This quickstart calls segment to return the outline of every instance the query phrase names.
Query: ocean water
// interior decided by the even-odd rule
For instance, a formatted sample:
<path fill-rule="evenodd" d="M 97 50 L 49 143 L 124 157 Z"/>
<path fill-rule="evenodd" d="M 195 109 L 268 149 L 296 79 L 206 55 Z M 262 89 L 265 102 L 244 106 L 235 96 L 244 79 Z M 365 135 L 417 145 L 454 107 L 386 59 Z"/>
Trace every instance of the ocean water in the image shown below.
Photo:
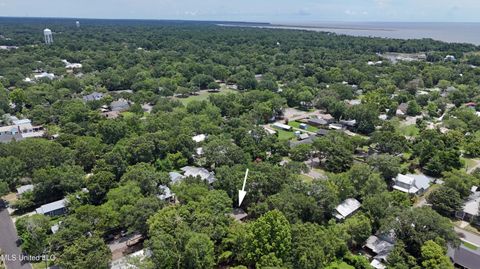
<path fill-rule="evenodd" d="M 480 22 L 476 23 L 442 23 L 410 22 L 360 22 L 356 23 L 350 22 L 346 23 L 299 23 L 260 25 L 254 27 L 271 28 L 294 29 L 317 31 L 323 31 L 355 36 L 379 37 L 386 38 L 413 39 L 432 38 L 432 39 L 446 42 L 465 43 L 480 45 Z"/>

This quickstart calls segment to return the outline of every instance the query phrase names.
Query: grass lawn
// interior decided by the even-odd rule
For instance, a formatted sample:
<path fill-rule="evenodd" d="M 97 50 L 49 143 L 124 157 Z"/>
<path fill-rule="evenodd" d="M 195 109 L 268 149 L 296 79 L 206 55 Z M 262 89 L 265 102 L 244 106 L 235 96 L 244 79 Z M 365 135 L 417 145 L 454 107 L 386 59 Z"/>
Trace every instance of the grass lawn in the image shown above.
<path fill-rule="evenodd" d="M 308 183 L 309 183 L 313 182 L 313 178 L 307 175 L 301 174 L 298 175 L 298 176 L 303 182 Z"/>
<path fill-rule="evenodd" d="M 405 125 L 397 118 L 393 118 L 391 121 L 398 133 L 404 136 L 416 136 L 419 134 L 419 130 L 416 125 L 416 124 L 409 125 Z"/>
<path fill-rule="evenodd" d="M 338 263 L 340 262 L 336 262 L 331 264 L 325 269 L 354 269 L 356 268 L 344 262 Z"/>
<path fill-rule="evenodd" d="M 290 131 L 286 131 L 279 129 L 271 127 L 276 131 L 277 131 L 279 140 L 285 141 L 283 140 L 289 140 L 295 137 L 294 132 Z"/>
<path fill-rule="evenodd" d="M 397 131 L 401 134 L 405 136 L 416 136 L 419 134 L 419 130 L 416 125 L 401 125 L 397 127 Z"/>
<path fill-rule="evenodd" d="M 237 93 L 239 92 L 232 89 L 227 88 L 223 88 L 219 91 L 221 92 L 213 93 L 206 91 L 202 91 L 200 92 L 196 95 L 190 96 L 186 98 L 180 98 L 176 97 L 174 98 L 178 100 L 181 102 L 185 105 L 193 101 L 202 101 L 207 100 L 209 95 L 214 94 L 220 94 L 233 93 Z"/>
<path fill-rule="evenodd" d="M 474 159 L 466 158 L 461 158 L 465 163 L 465 168 L 466 170 L 470 169 L 470 168 L 475 166 L 477 163 L 478 162 Z"/>
<path fill-rule="evenodd" d="M 287 124 L 292 127 L 300 129 L 300 124 L 302 123 L 295 121 L 291 121 Z M 313 132 L 317 132 L 319 129 L 313 126 L 307 125 L 307 131 Z"/>
<path fill-rule="evenodd" d="M 462 240 L 462 244 L 466 247 L 472 250 L 477 250 L 479 247 L 475 245 L 468 242 Z"/>

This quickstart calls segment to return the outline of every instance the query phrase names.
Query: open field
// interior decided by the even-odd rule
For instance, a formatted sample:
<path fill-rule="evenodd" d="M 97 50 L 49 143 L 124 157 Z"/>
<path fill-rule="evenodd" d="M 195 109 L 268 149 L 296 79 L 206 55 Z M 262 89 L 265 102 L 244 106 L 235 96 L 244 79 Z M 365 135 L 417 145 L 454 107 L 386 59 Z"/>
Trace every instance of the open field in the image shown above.
<path fill-rule="evenodd" d="M 238 91 L 224 87 L 223 86 L 220 90 L 220 92 L 208 92 L 207 90 L 203 90 L 198 92 L 197 95 L 192 95 L 188 97 L 184 98 L 178 97 L 174 97 L 172 98 L 178 100 L 181 102 L 185 105 L 193 101 L 202 101 L 207 100 L 209 95 L 216 94 L 236 93 L 238 93 Z"/>

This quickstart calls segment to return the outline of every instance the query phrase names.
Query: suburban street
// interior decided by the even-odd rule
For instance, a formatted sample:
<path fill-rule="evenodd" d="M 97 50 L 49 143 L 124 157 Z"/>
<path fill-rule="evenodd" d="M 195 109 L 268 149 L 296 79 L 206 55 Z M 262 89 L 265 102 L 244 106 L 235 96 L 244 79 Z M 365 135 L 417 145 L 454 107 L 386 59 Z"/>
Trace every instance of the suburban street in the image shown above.
<path fill-rule="evenodd" d="M 462 238 L 463 239 L 468 242 L 474 244 L 478 246 L 480 246 L 480 236 L 466 230 L 462 229 L 458 227 L 454 227 L 454 230 L 458 233 L 462 234 L 463 235 Z"/>
<path fill-rule="evenodd" d="M 18 260 L 22 256 L 20 248 L 16 245 L 17 235 L 14 225 L 8 212 L 6 208 L 0 208 L 0 247 L 3 251 L 2 255 L 7 255 L 5 258 L 6 269 L 32 269 L 31 265 L 28 263 L 23 263 Z"/>

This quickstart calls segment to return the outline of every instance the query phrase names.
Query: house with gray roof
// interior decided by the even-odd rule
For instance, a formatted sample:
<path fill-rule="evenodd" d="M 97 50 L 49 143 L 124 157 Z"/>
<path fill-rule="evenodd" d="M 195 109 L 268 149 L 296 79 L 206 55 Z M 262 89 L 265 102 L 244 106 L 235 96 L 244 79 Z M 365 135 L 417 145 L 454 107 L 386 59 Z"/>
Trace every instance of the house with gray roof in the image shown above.
<path fill-rule="evenodd" d="M 480 250 L 473 250 L 463 245 L 459 246 L 461 247 L 456 248 L 448 247 L 447 255 L 449 256 L 452 262 L 456 267 L 457 268 L 474 269 L 478 269 L 480 265 Z"/>
<path fill-rule="evenodd" d="M 312 126 L 326 126 L 330 123 L 328 121 L 321 118 L 311 118 L 307 120 L 307 123 Z"/>
<path fill-rule="evenodd" d="M 207 181 L 210 185 L 211 184 L 216 181 L 216 179 L 213 172 L 209 172 L 207 169 L 198 167 L 188 166 L 184 167 L 180 169 L 184 172 L 184 177 L 188 177 L 190 176 L 195 177 L 199 177 L 203 180 Z"/>
<path fill-rule="evenodd" d="M 36 209 L 36 213 L 52 217 L 57 216 L 59 216 L 65 214 L 67 209 L 66 206 L 66 199 L 62 199 L 48 204 L 43 205 L 40 207 Z"/>
<path fill-rule="evenodd" d="M 334 215 L 338 220 L 342 220 L 350 216 L 351 215 L 361 207 L 361 203 L 357 200 L 354 198 L 348 198 L 335 208 L 336 212 Z"/>
<path fill-rule="evenodd" d="M 462 220 L 464 220 L 470 222 L 474 222 L 480 224 L 479 212 L 480 208 L 480 191 L 475 191 L 478 189 L 476 188 L 472 188 L 472 193 L 468 198 L 468 199 L 465 203 L 461 211 L 456 212 L 456 217 Z"/>
<path fill-rule="evenodd" d="M 433 181 L 434 180 L 422 174 L 408 174 L 404 175 L 399 173 L 394 180 L 393 178 L 394 183 L 393 188 L 396 190 L 407 193 L 412 194 L 418 195 L 423 193 L 429 188 Z"/>
<path fill-rule="evenodd" d="M 169 172 L 169 176 L 172 184 L 175 184 L 179 182 L 183 179 L 183 175 L 179 173 L 175 172 Z"/>
<path fill-rule="evenodd" d="M 94 92 L 90 94 L 82 97 L 85 102 L 96 101 L 100 100 L 104 98 L 104 94 L 102 93 L 96 92 Z"/>
<path fill-rule="evenodd" d="M 162 194 L 157 195 L 158 198 L 163 201 L 174 202 L 175 202 L 175 193 L 173 193 L 169 187 L 164 185 L 160 185 L 162 186 L 159 186 L 159 189 Z"/>
<path fill-rule="evenodd" d="M 131 104 L 131 102 L 123 98 L 118 99 L 118 100 L 111 102 L 110 107 L 111 111 L 115 111 L 122 112 L 126 111 L 130 108 Z"/>
<path fill-rule="evenodd" d="M 24 185 L 17 188 L 17 197 L 21 197 L 24 193 L 29 191 L 33 191 L 34 187 L 34 185 L 30 184 L 26 185 Z"/>

